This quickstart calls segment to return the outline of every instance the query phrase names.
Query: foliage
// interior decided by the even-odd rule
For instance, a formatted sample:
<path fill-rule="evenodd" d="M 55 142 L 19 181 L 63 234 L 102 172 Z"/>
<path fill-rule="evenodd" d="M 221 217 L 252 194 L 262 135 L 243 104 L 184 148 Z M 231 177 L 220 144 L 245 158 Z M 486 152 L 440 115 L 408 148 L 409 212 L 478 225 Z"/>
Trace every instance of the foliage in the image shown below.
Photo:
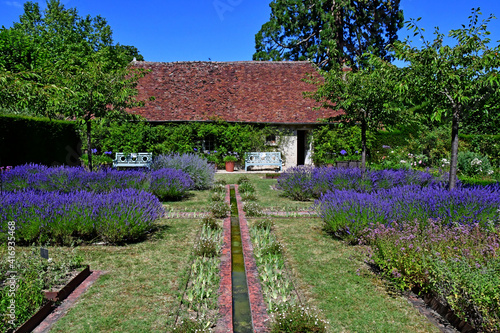
<path fill-rule="evenodd" d="M 248 182 L 242 182 L 238 187 L 239 193 L 242 194 L 254 193 L 256 192 L 256 188 L 255 187 L 252 183 Z"/>
<path fill-rule="evenodd" d="M 473 111 L 487 110 L 495 107 L 498 102 L 500 57 L 498 53 L 500 49 L 500 44 L 490 48 L 487 27 L 493 16 L 492 14 L 485 20 L 478 22 L 480 14 L 479 9 L 473 9 L 469 25 L 460 29 L 451 30 L 448 36 L 456 40 L 457 44 L 453 46 L 443 45 L 444 35 L 436 29 L 434 42 L 425 41 L 421 32 L 416 26 L 416 21 L 408 22 L 408 28 L 415 31 L 415 35 L 419 35 L 424 42 L 422 49 L 411 46 L 408 40 L 394 43 L 395 54 L 398 59 L 409 63 L 408 67 L 404 69 L 405 74 L 400 83 L 405 96 L 404 100 L 411 105 L 429 113 L 431 119 L 440 120 L 445 117 L 451 117 L 452 123 L 452 138 L 450 168 L 450 190 L 456 186 L 458 143 L 460 121 Z"/>
<path fill-rule="evenodd" d="M 290 332 L 292 333 L 311 332 L 326 332 L 326 322 L 318 317 L 311 309 L 300 306 L 288 306 L 285 310 L 275 315 L 271 324 L 270 333 Z"/>
<path fill-rule="evenodd" d="M 209 229 L 216 230 L 220 228 L 218 224 L 217 225 L 217 220 L 212 216 L 208 216 L 203 218 L 201 223 L 202 225 L 202 227 L 209 228 Z"/>
<path fill-rule="evenodd" d="M 182 198 L 188 190 L 194 187 L 194 182 L 188 174 L 181 170 L 164 168 L 151 172 L 150 186 L 149 191 L 161 200 L 165 201 L 174 199 L 175 200 Z"/>
<path fill-rule="evenodd" d="M 139 77 L 145 75 L 143 71 L 125 67 L 131 59 L 131 53 L 138 52 L 133 47 L 113 45 L 111 29 L 100 15 L 95 18 L 78 16 L 76 9 L 67 9 L 57 0 L 49 0 L 43 16 L 40 12 L 39 4 L 30 2 L 25 3 L 25 12 L 9 31 L 2 28 L 0 36 L 0 99 L 2 106 L 11 109 L 21 109 L 29 108 L 39 115 L 63 117 L 80 120 L 85 124 L 89 169 L 93 167 L 92 160 L 91 119 L 99 118 L 128 117 L 125 109 L 139 104 L 132 98 L 136 93 L 135 86 Z M 29 41 L 24 50 L 22 41 Z M 18 47 L 9 49 L 14 42 Z M 14 64 L 12 60 L 21 62 Z"/>
<path fill-rule="evenodd" d="M 164 168 L 171 168 L 181 170 L 189 175 L 194 182 L 194 189 L 207 189 L 211 187 L 214 179 L 215 169 L 209 165 L 208 166 L 207 160 L 195 154 L 189 153 L 180 154 L 178 153 L 174 153 L 169 155 L 160 155 L 154 158 L 152 166 L 151 165 L 152 170 L 156 170 Z"/>
<path fill-rule="evenodd" d="M 361 150 L 361 131 L 359 127 L 355 126 L 342 126 L 338 124 L 329 124 L 317 127 L 313 132 L 313 154 L 312 158 L 315 165 L 320 165 L 332 163 L 342 158 L 340 152 L 345 149 L 347 156 L 361 156 L 355 152 Z M 367 132 L 367 149 L 370 149 L 373 143 L 373 139 L 374 137 L 372 132 Z"/>
<path fill-rule="evenodd" d="M 370 192 L 397 186 L 414 184 L 420 186 L 427 186 L 433 184 L 444 185 L 443 181 L 427 173 L 413 170 L 366 170 L 364 175 L 359 168 L 330 168 L 324 167 L 314 168 L 307 166 L 298 166 L 286 170 L 278 180 L 278 188 L 283 191 L 282 195 L 286 196 L 295 200 L 307 200 L 314 197 L 318 199 L 321 195 L 333 190 L 346 190 L 351 189 L 360 192 Z"/>
<path fill-rule="evenodd" d="M 145 192 L 132 189 L 124 189 L 101 194 L 82 191 L 67 193 L 28 190 L 12 192 L 4 192 L 0 195 L 1 199 L 0 204 L 0 230 L 5 237 L 6 233 L 2 232 L 7 230 L 7 221 L 16 221 L 18 241 L 20 243 L 43 242 L 47 241 L 70 244 L 73 239 L 90 240 L 96 237 L 106 242 L 113 243 L 120 243 L 139 239 L 152 230 L 154 222 L 165 213 L 162 205 L 154 195 Z"/>
<path fill-rule="evenodd" d="M 487 155 L 490 161 L 495 167 L 500 168 L 500 135 L 483 135 L 478 134 L 474 135 L 459 135 L 460 139 L 468 146 L 471 151 L 482 154 Z"/>
<path fill-rule="evenodd" d="M 465 224 L 478 223 L 482 226 L 488 225 L 490 219 L 494 217 L 500 204 L 500 187 L 496 186 L 486 187 L 457 188 L 451 191 L 439 186 L 432 186 L 422 187 L 418 185 L 405 185 L 376 191 L 372 193 L 361 193 L 354 190 L 332 190 L 321 197 L 316 203 L 321 215 L 330 231 L 340 237 L 347 237 L 352 240 L 360 236 L 366 227 L 378 223 L 390 226 L 394 223 L 401 223 L 408 221 L 417 220 L 424 226 L 429 219 L 439 219 L 445 224 L 454 223 Z"/>
<path fill-rule="evenodd" d="M 258 203 L 251 201 L 249 202 L 245 202 L 243 206 L 243 210 L 246 214 L 246 216 L 251 217 L 256 217 L 261 216 L 263 215 L 262 208 Z"/>
<path fill-rule="evenodd" d="M 239 177 L 237 181 L 237 184 L 240 185 L 246 182 L 250 182 L 250 180 L 248 176 L 244 175 L 243 175 Z"/>
<path fill-rule="evenodd" d="M 459 173 L 468 176 L 485 175 L 489 175 L 493 174 L 493 171 L 489 161 L 488 157 L 482 155 L 467 151 L 467 152 L 458 152 L 457 168 Z"/>
<path fill-rule="evenodd" d="M 51 250 L 51 260 L 42 260 L 38 254 L 39 249 L 32 246 L 31 253 L 23 252 L 16 255 L 16 259 L 13 267 L 9 267 L 10 263 L 3 260 L 0 263 L 0 281 L 4 282 L 0 289 L 0 311 L 6 315 L 8 312 L 7 308 L 10 298 L 8 294 L 10 285 L 7 279 L 10 275 L 6 272 L 13 271 L 17 273 L 17 289 L 15 295 L 15 305 L 16 325 L 13 327 L 9 324 L 7 316 L 2 316 L 0 323 L 0 331 L 7 332 L 9 328 L 15 328 L 21 325 L 35 313 L 43 304 L 45 300 L 43 290 L 49 290 L 62 282 L 66 282 L 67 275 L 76 269 L 81 267 L 83 258 L 74 254 L 74 251 L 63 250 L 56 248 Z M 56 253 L 58 257 L 54 259 Z"/>
<path fill-rule="evenodd" d="M 236 156 L 232 155 L 226 155 L 228 156 L 224 156 L 223 161 L 226 162 L 235 162 L 239 159 Z"/>
<path fill-rule="evenodd" d="M 58 164 L 75 165 L 79 163 L 79 139 L 74 122 L 51 120 L 38 118 L 19 116 L 0 115 L 0 141 L 4 143 L 0 147 L 1 165 L 20 165 L 28 162 L 35 163 L 40 163 L 48 165 Z"/>
<path fill-rule="evenodd" d="M 210 213 L 216 218 L 224 218 L 228 216 L 229 216 L 230 211 L 230 207 L 228 203 L 224 201 L 223 202 L 219 201 L 214 201 L 216 202 L 211 202 L 209 209 L 210 209 Z"/>
<path fill-rule="evenodd" d="M 437 295 L 454 310 L 459 317 L 468 319 L 481 331 L 494 331 L 499 328 L 500 323 L 498 315 L 499 306 L 499 277 L 498 273 L 500 253 L 498 226 L 492 229 L 484 228 L 477 224 L 446 224 L 438 220 L 431 220 L 426 223 L 415 220 L 391 225 L 376 224 L 367 229 L 363 238 L 372 248 L 371 257 L 374 263 L 380 267 L 384 275 L 398 288 L 404 290 L 416 287 L 425 292 L 431 292 Z"/>
<path fill-rule="evenodd" d="M 193 188 L 194 184 L 189 175 L 180 170 L 172 169 L 161 169 L 149 172 L 142 170 L 119 171 L 110 169 L 103 169 L 98 171 L 90 172 L 81 167 L 49 167 L 33 164 L 27 164 L 13 168 L 2 175 L 4 191 L 34 190 L 45 191 L 54 191 L 68 193 L 79 191 L 88 191 L 96 193 L 106 193 L 118 189 L 130 189 L 143 190 L 152 193 L 162 200 L 169 199 L 181 199 L 189 189 Z"/>
<path fill-rule="evenodd" d="M 303 2 L 290 0 L 275 0 L 270 3 L 271 14 L 269 21 L 265 23 L 255 37 L 256 51 L 252 60 L 272 60 L 276 61 L 285 60 L 309 60 L 321 67 L 328 69 L 336 63 L 340 64 L 344 61 L 354 64 L 354 58 L 359 58 L 364 53 L 369 51 L 389 60 L 390 56 L 386 49 L 387 45 L 397 39 L 397 30 L 403 27 L 403 14 L 399 7 L 399 0 L 383 1 L 358 2 L 347 0 L 333 2 L 321 0 Z"/>
<path fill-rule="evenodd" d="M 274 222 L 269 218 L 265 218 L 263 219 L 257 220 L 253 225 L 254 228 L 259 229 L 269 229 L 269 230 L 274 226 Z"/>
<path fill-rule="evenodd" d="M 317 91 L 306 95 L 322 103 L 324 107 L 344 111 L 332 119 L 349 125 L 360 124 L 360 146 L 353 149 L 361 151 L 361 165 L 364 170 L 366 163 L 366 156 L 368 141 L 367 132 L 377 130 L 384 126 L 399 123 L 405 123 L 409 122 L 409 117 L 403 115 L 402 102 L 398 93 L 400 71 L 394 66 L 370 54 L 363 55 L 365 64 L 356 71 L 347 71 L 339 66 L 334 67 L 331 71 L 322 73 L 325 78 L 324 82 L 315 82 L 319 85 Z"/>

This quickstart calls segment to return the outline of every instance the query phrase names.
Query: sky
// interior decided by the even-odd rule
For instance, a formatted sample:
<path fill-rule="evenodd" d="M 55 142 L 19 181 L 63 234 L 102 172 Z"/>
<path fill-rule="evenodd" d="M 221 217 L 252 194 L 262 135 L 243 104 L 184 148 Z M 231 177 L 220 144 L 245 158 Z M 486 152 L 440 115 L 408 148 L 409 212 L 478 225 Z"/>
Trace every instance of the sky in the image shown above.
<path fill-rule="evenodd" d="M 270 14 L 269 0 L 146 0 L 140 1 L 122 0 L 118 1 L 100 0 L 61 0 L 66 7 L 76 7 L 80 16 L 90 15 L 93 17 L 99 15 L 106 18 L 113 32 L 114 41 L 123 45 L 134 45 L 147 61 L 163 62 L 186 61 L 234 61 L 251 60 L 255 49 L 255 35 L 269 18 Z M 401 6 L 406 19 L 422 17 L 419 26 L 425 29 L 426 39 L 431 40 L 434 27 L 439 26 L 441 32 L 447 34 L 450 29 L 456 29 L 468 24 L 471 8 L 481 7 L 482 16 L 485 20 L 490 13 L 499 17 L 489 24 L 490 38 L 497 45 L 500 39 L 500 0 L 401 0 Z M 23 11 L 23 0 L 0 0 L 0 26 L 11 27 L 13 23 L 18 21 Z M 409 33 L 402 29 L 399 33 L 400 39 L 404 39 Z M 45 9 L 45 0 L 40 0 L 40 6 Z M 414 40 L 417 46 L 419 40 Z"/>

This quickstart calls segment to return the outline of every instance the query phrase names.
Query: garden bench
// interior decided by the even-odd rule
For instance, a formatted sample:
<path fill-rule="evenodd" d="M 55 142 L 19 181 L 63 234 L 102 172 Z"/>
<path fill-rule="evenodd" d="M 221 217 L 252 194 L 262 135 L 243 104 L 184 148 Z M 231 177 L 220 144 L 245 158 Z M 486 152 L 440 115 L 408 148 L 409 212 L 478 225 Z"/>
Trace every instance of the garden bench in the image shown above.
<path fill-rule="evenodd" d="M 278 166 L 280 171 L 282 170 L 282 165 L 281 152 L 250 152 L 245 154 L 245 171 L 248 171 L 248 166 Z"/>
<path fill-rule="evenodd" d="M 122 167 L 143 167 L 150 168 L 153 158 L 152 153 L 133 153 L 129 154 L 119 153 L 115 153 L 115 160 L 113 160 L 113 168 Z"/>

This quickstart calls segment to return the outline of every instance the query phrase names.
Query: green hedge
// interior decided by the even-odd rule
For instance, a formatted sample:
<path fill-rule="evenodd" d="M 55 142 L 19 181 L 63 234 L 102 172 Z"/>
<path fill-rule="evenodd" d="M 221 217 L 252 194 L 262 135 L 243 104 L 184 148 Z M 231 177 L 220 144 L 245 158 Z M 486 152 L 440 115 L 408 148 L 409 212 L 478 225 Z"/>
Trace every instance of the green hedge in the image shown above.
<path fill-rule="evenodd" d="M 270 135 L 279 135 L 277 127 L 253 124 L 229 123 L 220 121 L 216 122 L 202 122 L 168 123 L 159 125 L 151 124 L 143 121 L 139 122 L 121 122 L 101 120 L 93 123 L 93 145 L 97 150 L 97 155 L 107 151 L 128 153 L 135 152 L 151 152 L 155 155 L 174 153 L 187 153 L 200 152 L 204 150 L 210 150 L 210 156 L 211 162 L 222 163 L 222 158 L 230 152 L 238 152 L 240 156 L 249 151 L 270 151 L 275 150 L 277 146 L 266 145 L 266 137 Z M 86 139 L 82 138 L 84 144 Z M 210 145 L 206 142 L 210 140 Z"/>
<path fill-rule="evenodd" d="M 490 162 L 493 166 L 500 167 L 500 135 L 464 135 L 460 134 L 459 139 L 469 146 L 469 150 L 470 150 L 479 154 L 488 156 Z"/>
<path fill-rule="evenodd" d="M 3 166 L 13 166 L 28 163 L 34 163 L 48 165 L 64 164 L 67 165 L 79 165 L 80 140 L 75 122 L 52 120 L 41 118 L 37 118 L 22 116 L 0 115 L 0 164 Z"/>

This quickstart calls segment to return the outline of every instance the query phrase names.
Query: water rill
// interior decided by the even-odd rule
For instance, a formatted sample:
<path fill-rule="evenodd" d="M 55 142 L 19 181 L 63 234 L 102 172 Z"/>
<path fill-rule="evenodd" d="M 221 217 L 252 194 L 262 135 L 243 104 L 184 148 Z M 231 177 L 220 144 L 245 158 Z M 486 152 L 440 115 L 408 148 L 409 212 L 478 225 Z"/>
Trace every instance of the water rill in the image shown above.
<path fill-rule="evenodd" d="M 252 322 L 245 268 L 241 239 L 240 227 L 237 203 L 236 200 L 235 190 L 233 186 L 231 186 L 230 194 L 231 212 L 231 241 L 232 263 L 232 290 L 233 312 L 233 328 L 235 333 L 252 333 Z"/>

